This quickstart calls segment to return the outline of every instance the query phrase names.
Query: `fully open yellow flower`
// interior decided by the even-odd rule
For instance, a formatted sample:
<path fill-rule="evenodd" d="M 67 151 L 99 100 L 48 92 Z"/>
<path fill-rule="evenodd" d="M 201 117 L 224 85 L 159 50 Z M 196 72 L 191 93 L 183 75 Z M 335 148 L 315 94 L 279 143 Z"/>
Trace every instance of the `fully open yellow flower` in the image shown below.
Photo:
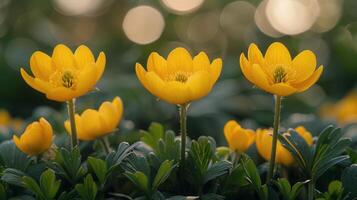
<path fill-rule="evenodd" d="M 115 97 L 112 102 L 106 101 L 102 103 L 98 110 L 90 109 L 85 110 L 81 115 L 76 114 L 75 116 L 76 128 L 79 140 L 94 140 L 104 136 L 111 133 L 115 130 L 119 123 L 122 117 L 123 111 L 123 103 L 119 97 Z M 64 125 L 68 133 L 71 133 L 71 129 L 69 120 L 65 120 Z"/>
<path fill-rule="evenodd" d="M 34 76 L 32 77 L 23 69 L 21 69 L 21 75 L 28 85 L 42 93 L 46 94 L 46 98 L 57 101 L 67 101 L 83 95 L 92 90 L 102 75 L 104 70 L 106 61 L 105 54 L 101 51 L 96 61 L 90 49 L 83 45 L 79 46 L 74 53 L 66 46 L 62 44 L 55 47 L 51 58 L 45 53 L 37 51 L 31 56 L 30 63 L 31 70 Z"/>
<path fill-rule="evenodd" d="M 272 144 L 272 130 L 270 129 L 258 129 L 256 132 L 256 146 L 259 153 L 265 160 L 269 161 L 270 159 Z M 276 158 L 275 162 L 278 163 L 288 166 L 292 165 L 294 162 L 294 158 L 286 148 L 284 148 L 280 141 L 277 141 Z M 313 141 L 310 132 L 307 131 L 304 127 L 300 126 L 294 129 L 311 147 Z"/>
<path fill-rule="evenodd" d="M 51 147 L 53 135 L 53 132 L 52 127 L 46 119 L 40 117 L 39 121 L 34 122 L 27 126 L 24 132 L 20 137 L 20 138 L 15 135 L 13 136 L 13 140 L 16 146 L 22 151 L 27 154 L 31 156 L 39 154 L 47 150 Z"/>
<path fill-rule="evenodd" d="M 253 144 L 255 137 L 255 133 L 253 130 L 249 129 L 245 129 L 240 126 L 236 121 L 232 120 L 230 120 L 225 124 L 224 129 L 224 134 L 227 141 L 228 145 L 232 152 L 233 151 L 244 152 Z"/>
<path fill-rule="evenodd" d="M 282 43 L 276 42 L 269 46 L 264 57 L 261 52 L 255 44 L 250 44 L 248 51 L 248 60 L 242 52 L 240 59 L 240 67 L 245 77 L 252 83 L 264 91 L 280 96 L 285 96 L 304 91 L 311 87 L 319 78 L 323 70 L 322 64 L 317 70 L 316 67 L 316 58 L 313 52 L 309 50 L 305 50 L 299 53 L 293 60 L 287 48 Z"/>
<path fill-rule="evenodd" d="M 136 74 L 142 85 L 154 95 L 170 103 L 181 105 L 202 98 L 208 94 L 219 77 L 222 66 L 222 59 L 215 59 L 211 64 L 209 59 L 205 53 L 201 52 L 196 56 L 193 59 L 187 50 L 183 48 L 177 48 L 169 53 L 167 61 L 156 52 L 151 53 L 147 62 L 147 72 L 138 62 L 136 65 Z"/>

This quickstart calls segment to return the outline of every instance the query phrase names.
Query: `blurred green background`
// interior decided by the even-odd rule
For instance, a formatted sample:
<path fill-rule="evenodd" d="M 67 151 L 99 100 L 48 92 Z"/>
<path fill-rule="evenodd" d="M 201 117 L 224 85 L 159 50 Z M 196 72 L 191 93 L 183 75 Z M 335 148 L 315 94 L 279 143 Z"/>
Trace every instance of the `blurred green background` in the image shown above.
<path fill-rule="evenodd" d="M 135 130 L 147 128 L 151 121 L 157 121 L 174 130 L 178 130 L 178 116 L 176 107 L 160 101 L 146 91 L 136 78 L 134 67 L 136 62 L 144 64 L 150 52 L 155 51 L 166 57 L 169 51 L 178 46 L 186 47 L 195 55 L 201 51 L 207 52 L 211 59 L 218 57 L 223 58 L 223 69 L 220 79 L 209 96 L 191 104 L 189 112 L 189 135 L 194 138 L 200 135 L 210 135 L 216 138 L 220 144 L 224 143 L 222 130 L 226 120 L 235 119 L 247 127 L 269 127 L 272 123 L 273 97 L 252 86 L 241 74 L 238 59 L 241 52 L 246 52 L 250 43 L 255 42 L 264 53 L 268 45 L 277 40 L 287 45 L 293 56 L 305 49 L 310 49 L 316 53 L 319 65 L 323 64 L 326 68 L 319 82 L 306 92 L 288 97 L 283 102 L 283 127 L 292 127 L 302 123 L 315 135 L 327 124 L 338 120 L 337 112 L 351 115 L 349 122 L 357 121 L 357 98 L 351 100 L 348 105 L 341 105 L 347 111 L 337 111 L 336 104 L 356 87 L 357 75 L 357 0 L 252 0 L 248 1 L 216 0 L 64 0 L 0 0 L 0 108 L 8 111 L 11 116 L 29 121 L 41 116 L 47 116 L 59 131 L 63 131 L 62 123 L 66 116 L 65 105 L 47 100 L 45 96 L 27 86 L 20 76 L 19 70 L 22 66 L 29 71 L 29 58 L 36 49 L 51 55 L 55 44 L 63 43 L 74 49 L 81 44 L 87 45 L 97 56 L 100 51 L 104 51 L 107 57 L 106 70 L 98 85 L 99 91 L 80 98 L 77 102 L 79 111 L 91 107 L 97 108 L 102 101 L 109 100 L 118 95 L 123 99 L 125 107 L 124 119 L 121 124 L 119 134 L 130 134 Z M 329 116 L 327 120 L 321 120 L 318 113 Z M 347 124 L 340 120 L 339 125 Z"/>

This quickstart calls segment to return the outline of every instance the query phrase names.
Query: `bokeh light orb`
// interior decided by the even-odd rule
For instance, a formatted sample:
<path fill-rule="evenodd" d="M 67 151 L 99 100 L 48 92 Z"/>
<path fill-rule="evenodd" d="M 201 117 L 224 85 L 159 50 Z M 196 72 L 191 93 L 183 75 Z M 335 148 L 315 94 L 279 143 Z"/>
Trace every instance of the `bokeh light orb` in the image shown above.
<path fill-rule="evenodd" d="M 165 22 L 163 17 L 161 13 L 156 9 L 150 6 L 142 5 L 133 8 L 127 12 L 124 18 L 122 25 L 124 32 L 128 39 L 138 44 L 148 44 L 153 42 L 160 38 L 165 26 Z"/>
<path fill-rule="evenodd" d="M 267 2 L 266 13 L 267 17 L 271 25 L 278 31 L 285 34 L 290 35 L 296 35 L 304 32 L 308 30 L 312 27 L 315 22 L 317 17 L 319 14 L 319 5 L 316 0 L 270 0 Z"/>
<path fill-rule="evenodd" d="M 53 0 L 53 2 L 55 9 L 59 12 L 64 15 L 70 16 L 83 15 L 92 13 L 98 10 L 104 2 L 104 0 Z"/>
<path fill-rule="evenodd" d="M 256 24 L 260 31 L 266 35 L 276 38 L 281 37 L 285 34 L 283 34 L 276 30 L 274 28 L 270 23 L 267 17 L 266 12 L 266 7 L 268 0 L 263 0 L 258 6 L 255 12 L 254 19 Z"/>
<path fill-rule="evenodd" d="M 326 32 L 334 28 L 338 22 L 341 17 L 342 13 L 342 4 L 341 0 L 329 0 L 327 1 L 323 0 L 319 0 L 320 10 L 320 14 L 317 19 L 316 22 L 313 27 L 312 30 L 319 33 Z"/>
<path fill-rule="evenodd" d="M 204 0 L 161 0 L 162 4 L 171 12 L 177 14 L 185 14 L 193 12 L 196 10 L 203 4 Z"/>
<path fill-rule="evenodd" d="M 220 23 L 222 27 L 224 32 L 225 32 L 231 37 L 239 40 L 244 39 L 244 36 L 246 32 L 249 28 L 249 26 L 253 24 L 254 20 L 255 7 L 250 3 L 245 1 L 236 1 L 226 5 L 223 9 L 220 18 Z"/>

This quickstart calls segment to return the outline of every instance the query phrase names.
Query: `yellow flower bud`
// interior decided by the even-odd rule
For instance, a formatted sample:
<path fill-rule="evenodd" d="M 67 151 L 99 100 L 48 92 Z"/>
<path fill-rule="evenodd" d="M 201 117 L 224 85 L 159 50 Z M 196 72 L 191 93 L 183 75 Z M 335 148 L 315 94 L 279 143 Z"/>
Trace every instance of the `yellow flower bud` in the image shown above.
<path fill-rule="evenodd" d="M 46 95 L 47 98 L 53 100 L 63 102 L 84 95 L 91 90 L 92 90 L 102 75 L 104 71 L 106 61 L 105 54 L 101 51 L 96 61 L 90 49 L 83 45 L 79 46 L 74 53 L 66 46 L 62 44 L 55 46 L 53 51 L 52 58 L 43 52 L 37 51 L 31 56 L 30 63 L 31 70 L 34 76 L 33 78 L 23 69 L 21 67 L 21 74 L 26 83 L 36 90 Z"/>
<path fill-rule="evenodd" d="M 224 134 L 228 144 L 231 151 L 245 152 L 253 143 L 255 139 L 255 134 L 253 130 L 249 129 L 245 129 L 240 126 L 236 121 L 232 120 L 230 120 L 225 124 L 224 129 Z"/>
<path fill-rule="evenodd" d="M 259 153 L 265 160 L 269 161 L 270 159 L 272 144 L 272 130 L 270 129 L 258 129 L 256 132 L 256 146 Z M 285 148 L 283 146 L 280 142 L 281 141 L 277 141 L 276 158 L 276 163 L 282 164 L 286 166 L 290 166 L 294 163 L 294 159 L 290 152 Z M 304 127 L 300 126 L 294 129 L 311 147 L 313 140 L 311 134 Z"/>
<path fill-rule="evenodd" d="M 240 66 L 243 74 L 249 81 L 261 89 L 272 94 L 281 96 L 285 96 L 304 91 L 311 87 L 319 78 L 323 70 L 323 65 L 316 69 L 316 58 L 314 53 L 309 50 L 305 50 L 299 53 L 293 60 L 287 48 L 282 43 L 276 42 L 269 46 L 264 57 L 261 52 L 255 44 L 250 44 L 248 51 L 248 60 L 242 52 L 240 59 Z"/>
<path fill-rule="evenodd" d="M 112 102 L 107 101 L 103 102 L 98 110 L 90 109 L 85 110 L 81 115 L 76 114 L 75 116 L 77 135 L 79 140 L 87 140 L 87 141 L 96 139 L 104 136 L 111 133 L 115 130 L 119 123 L 122 117 L 123 111 L 123 103 L 119 97 L 115 97 Z M 67 120 L 63 123 L 68 133 L 71 133 L 71 129 L 69 120 Z"/>
<path fill-rule="evenodd" d="M 22 134 L 19 139 L 16 135 L 13 136 L 13 140 L 16 146 L 23 152 L 31 156 L 36 155 L 42 153 L 50 148 L 52 143 L 53 133 L 52 127 L 46 119 L 40 117 L 39 121 L 34 122 L 27 126 L 23 134 Z"/>
<path fill-rule="evenodd" d="M 208 94 L 219 77 L 222 67 L 222 59 L 216 59 L 211 63 L 205 52 L 201 52 L 192 59 L 190 54 L 185 48 L 177 48 L 169 53 L 167 60 L 162 57 L 156 52 L 151 53 L 148 59 L 147 66 L 147 72 L 138 62 L 136 65 L 136 73 L 138 78 L 142 84 L 150 93 L 167 102 L 173 104 L 184 104 L 202 98 Z"/>

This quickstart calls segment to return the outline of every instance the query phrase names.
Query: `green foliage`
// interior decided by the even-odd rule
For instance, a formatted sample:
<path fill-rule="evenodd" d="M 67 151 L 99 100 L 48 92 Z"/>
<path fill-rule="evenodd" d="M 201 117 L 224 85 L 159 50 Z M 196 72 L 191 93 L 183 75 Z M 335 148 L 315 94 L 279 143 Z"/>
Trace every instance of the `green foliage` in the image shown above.
<path fill-rule="evenodd" d="M 6 168 L 2 173 L 1 180 L 9 184 L 11 184 L 17 186 L 23 187 L 23 184 L 22 177 L 26 176 L 25 175 L 25 173 L 16 169 L 10 168 Z"/>
<path fill-rule="evenodd" d="M 343 171 L 341 179 L 343 187 L 345 190 L 349 197 L 349 199 L 356 199 L 357 197 L 357 164 L 354 164 L 349 167 L 348 167 Z"/>
<path fill-rule="evenodd" d="M 0 183 L 0 200 L 6 200 L 7 199 L 6 190 L 3 184 Z"/>
<path fill-rule="evenodd" d="M 277 187 L 280 192 L 280 193 L 283 198 L 283 200 L 294 200 L 296 199 L 303 188 L 304 184 L 305 184 L 310 181 L 300 182 L 295 183 L 291 188 L 291 185 L 287 179 L 283 178 L 279 178 L 276 182 L 275 180 L 274 183 Z"/>
<path fill-rule="evenodd" d="M 5 141 L 0 144 L 0 165 L 2 165 L 8 168 L 12 168 L 20 170 L 24 172 L 28 167 L 30 163 L 30 159 L 27 156 L 27 155 L 20 151 L 13 142 L 12 140 L 8 140 L 10 141 Z"/>
<path fill-rule="evenodd" d="M 97 186 L 93 179 L 93 177 L 89 174 L 84 178 L 84 182 L 80 184 L 77 184 L 75 187 L 76 190 L 83 200 L 95 200 L 98 191 Z"/>
<path fill-rule="evenodd" d="M 328 187 L 328 191 L 321 195 L 317 200 L 340 200 L 347 199 L 343 197 L 343 192 L 344 190 L 341 182 L 339 181 L 331 181 Z"/>
<path fill-rule="evenodd" d="M 306 178 L 311 179 L 315 181 L 330 168 L 340 162 L 347 160 L 349 157 L 346 155 L 341 155 L 346 149 L 352 140 L 348 139 L 341 139 L 342 134 L 340 129 L 335 129 L 331 126 L 330 126 L 323 130 L 318 139 L 314 147 L 309 147 L 303 138 L 297 133 L 293 130 L 290 130 L 290 135 L 279 135 L 279 139 L 282 143 L 290 152 L 294 157 Z"/>
<path fill-rule="evenodd" d="M 31 191 L 35 194 L 37 199 L 44 200 L 48 200 L 55 199 L 55 197 L 61 185 L 61 182 L 56 180 L 56 176 L 52 170 L 49 169 L 44 172 L 41 175 L 39 184 L 32 178 L 28 176 L 26 176 L 22 177 L 23 184 L 25 188 L 29 189 Z"/>
<path fill-rule="evenodd" d="M 82 166 L 81 161 L 80 149 L 77 147 L 72 150 L 69 150 L 65 148 L 62 148 L 57 151 L 56 154 L 55 162 L 52 162 L 50 166 L 54 169 L 55 172 L 69 181 L 69 182 L 74 183 L 78 180 L 85 175 L 86 171 Z"/>
<path fill-rule="evenodd" d="M 107 171 L 108 171 L 107 164 L 105 161 L 98 158 L 90 157 L 88 157 L 87 162 L 89 166 L 95 174 L 99 181 L 101 185 L 104 185 L 106 177 Z"/>

